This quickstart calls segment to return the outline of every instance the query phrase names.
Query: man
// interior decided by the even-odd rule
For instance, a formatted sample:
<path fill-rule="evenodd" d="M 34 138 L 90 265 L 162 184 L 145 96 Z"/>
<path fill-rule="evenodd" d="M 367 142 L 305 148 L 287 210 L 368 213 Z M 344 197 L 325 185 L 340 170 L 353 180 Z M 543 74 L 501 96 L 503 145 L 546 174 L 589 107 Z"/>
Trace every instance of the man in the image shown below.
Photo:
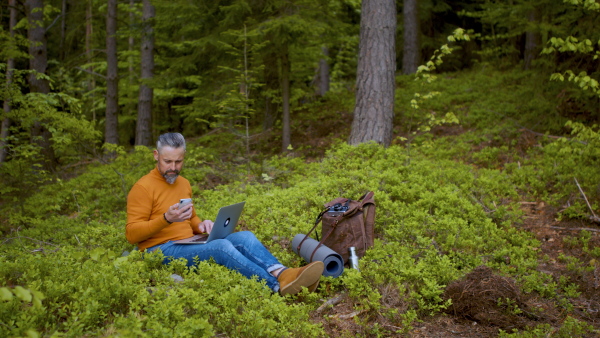
<path fill-rule="evenodd" d="M 159 136 L 154 154 L 157 166 L 134 185 L 128 195 L 127 204 L 127 214 L 126 237 L 131 244 L 137 244 L 140 251 L 152 251 L 160 249 L 167 258 L 165 264 L 171 258 L 186 258 L 188 266 L 193 265 L 195 256 L 201 261 L 213 258 L 217 263 L 239 272 L 248 278 L 255 276 L 262 280 L 274 291 L 282 295 L 299 293 L 306 286 L 312 293 L 317 287 L 324 268 L 323 262 L 315 261 L 301 268 L 288 268 L 282 265 L 257 239 L 252 232 L 246 231 L 236 232 L 223 239 L 215 240 L 205 244 L 189 245 L 179 244 L 175 242 L 202 233 L 210 233 L 214 223 L 210 220 L 201 220 L 197 215 L 191 203 L 179 209 L 179 199 L 192 197 L 192 190 L 189 181 L 179 175 L 182 170 L 186 148 L 185 138 L 180 133 L 167 133 Z"/>

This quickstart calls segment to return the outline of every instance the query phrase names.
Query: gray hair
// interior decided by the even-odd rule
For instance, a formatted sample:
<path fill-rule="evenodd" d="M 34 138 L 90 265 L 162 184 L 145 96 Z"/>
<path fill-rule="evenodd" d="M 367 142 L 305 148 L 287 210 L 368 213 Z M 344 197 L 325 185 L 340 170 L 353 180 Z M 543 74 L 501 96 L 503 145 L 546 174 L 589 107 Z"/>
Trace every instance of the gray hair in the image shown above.
<path fill-rule="evenodd" d="M 167 133 L 160 135 L 157 141 L 157 149 L 159 153 L 163 147 L 168 146 L 174 148 L 181 148 L 186 149 L 186 143 L 184 138 L 182 134 L 178 133 Z"/>

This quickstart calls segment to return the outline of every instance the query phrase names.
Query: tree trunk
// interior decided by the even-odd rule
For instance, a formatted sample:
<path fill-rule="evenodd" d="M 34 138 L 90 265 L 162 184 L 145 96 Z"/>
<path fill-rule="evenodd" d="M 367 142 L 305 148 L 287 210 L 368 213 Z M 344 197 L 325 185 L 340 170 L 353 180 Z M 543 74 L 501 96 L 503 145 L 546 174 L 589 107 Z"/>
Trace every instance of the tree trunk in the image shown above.
<path fill-rule="evenodd" d="M 541 14 L 539 8 L 534 8 L 529 14 L 529 22 L 530 28 L 526 31 L 525 38 L 524 65 L 522 66 L 527 70 L 531 68 L 532 61 L 534 60 L 539 53 L 539 47 L 541 43 L 541 37 L 539 31 L 532 29 L 538 25 L 540 20 Z"/>
<path fill-rule="evenodd" d="M 64 61 L 66 54 L 65 50 L 66 28 L 66 22 L 67 4 L 67 0 L 62 0 L 61 7 L 61 25 L 60 36 L 59 57 L 61 61 Z"/>
<path fill-rule="evenodd" d="M 143 29 L 141 41 L 141 82 L 139 94 L 135 145 L 141 145 L 150 146 L 152 141 L 152 125 L 151 125 L 153 93 L 153 89 L 149 86 L 148 81 L 153 77 L 154 63 L 154 43 L 153 26 L 152 21 L 155 15 L 155 9 L 149 0 L 143 0 L 143 11 L 142 15 L 143 23 Z"/>
<path fill-rule="evenodd" d="M 107 84 L 106 105 L 105 128 L 105 143 L 118 144 L 118 68 L 116 35 L 117 31 L 117 0 L 108 0 L 107 5 L 107 19 L 106 24 L 107 34 L 106 38 L 107 58 Z"/>
<path fill-rule="evenodd" d="M 264 56 L 264 61 L 265 66 L 264 68 L 265 88 L 264 92 L 272 93 L 277 91 L 280 87 L 279 74 L 277 66 L 278 61 L 274 46 L 270 45 L 270 47 L 266 48 L 266 53 Z M 274 94 L 265 95 L 265 107 L 263 125 L 263 131 L 272 128 L 278 116 L 278 105 L 273 101 L 272 96 Z M 272 37 L 267 36 L 267 40 L 271 41 Z"/>
<path fill-rule="evenodd" d="M 25 6 L 29 24 L 28 34 L 30 61 L 30 69 L 35 72 L 28 76 L 28 80 L 30 92 L 48 94 L 50 90 L 48 80 L 36 77 L 36 73 L 45 74 L 47 66 L 47 54 L 45 28 L 43 25 L 43 0 L 26 0 Z M 52 147 L 51 138 L 51 133 L 43 126 L 42 121 L 36 121 L 31 129 L 32 142 L 41 147 L 44 158 L 43 165 L 45 169 L 50 171 L 54 169 L 56 158 Z"/>
<path fill-rule="evenodd" d="M 363 0 L 361 8 L 360 36 L 356 88 L 356 102 L 349 144 L 354 145 L 365 142 L 374 141 L 385 146 L 390 146 L 392 138 L 394 113 L 395 65 L 395 42 L 396 20 L 396 8 L 394 0 Z"/>
<path fill-rule="evenodd" d="M 404 0 L 403 12 L 404 30 L 403 36 L 404 40 L 403 48 L 402 71 L 405 74 L 413 74 L 416 72 L 420 62 L 420 57 L 419 36 L 420 32 L 418 14 L 418 0 Z"/>
<path fill-rule="evenodd" d="M 45 33 L 45 28 L 43 25 L 43 0 L 27 0 L 25 3 L 29 23 L 28 38 L 30 42 L 29 46 L 30 62 L 30 69 L 42 74 L 45 74 L 47 67 L 47 49 Z M 35 73 L 28 76 L 28 81 L 31 92 L 44 93 L 49 93 L 49 82 L 45 79 L 38 79 Z"/>
<path fill-rule="evenodd" d="M 128 118 L 136 116 L 137 112 L 137 99 L 135 91 L 131 90 L 130 88 L 134 88 L 136 81 L 136 76 L 135 65 L 136 59 L 133 55 L 136 48 L 135 43 L 134 32 L 137 26 L 137 22 L 135 12 L 135 0 L 129 0 L 129 26 L 128 49 L 128 55 L 127 59 L 128 63 L 128 90 L 126 92 L 126 110 L 121 112 L 127 117 L 127 123 L 121 133 L 125 133 L 125 139 L 130 143 L 135 142 L 135 120 Z"/>
<path fill-rule="evenodd" d="M 282 152 L 286 152 L 291 142 L 290 119 L 290 70 L 289 53 L 287 44 L 282 45 L 281 72 L 281 80 L 283 112 L 282 123 L 283 127 L 282 134 Z"/>
<path fill-rule="evenodd" d="M 5 163 L 8 152 L 6 147 L 7 143 L 6 139 L 9 135 L 9 130 L 11 123 L 11 121 L 8 116 L 11 110 L 10 99 L 7 98 L 3 103 L 3 109 L 6 115 L 2 122 L 0 133 L 0 163 Z M 9 6 L 9 31 L 11 48 L 14 48 L 14 28 L 16 25 L 17 17 L 16 4 L 16 0 L 9 0 L 8 4 Z M 15 67 L 15 62 L 14 58 L 10 57 L 7 59 L 6 82 L 7 89 L 12 85 L 13 70 Z"/>
<path fill-rule="evenodd" d="M 324 46 L 322 50 L 324 57 L 320 59 L 317 85 L 318 91 L 317 89 L 317 95 L 324 97 L 329 90 L 330 83 L 329 68 L 328 59 L 329 51 L 328 47 Z"/>
<path fill-rule="evenodd" d="M 90 108 L 92 112 L 92 120 L 95 121 L 96 119 L 96 111 L 94 101 L 94 95 L 93 91 L 95 87 L 94 69 L 91 65 L 93 61 L 92 40 L 93 35 L 92 14 L 92 0 L 88 0 L 86 10 L 86 32 L 85 39 L 86 57 L 88 65 L 88 77 L 87 88 L 88 92 L 92 93 L 92 101 L 90 105 Z"/>

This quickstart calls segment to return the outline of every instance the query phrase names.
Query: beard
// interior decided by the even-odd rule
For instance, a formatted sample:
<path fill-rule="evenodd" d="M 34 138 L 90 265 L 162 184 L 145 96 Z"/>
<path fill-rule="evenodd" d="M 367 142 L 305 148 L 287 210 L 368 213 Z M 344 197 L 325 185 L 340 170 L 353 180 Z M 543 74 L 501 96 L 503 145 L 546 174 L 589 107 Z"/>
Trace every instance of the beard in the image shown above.
<path fill-rule="evenodd" d="M 161 173 L 162 175 L 165 179 L 168 184 L 174 184 L 179 175 L 180 171 L 174 170 L 169 170 L 164 173 Z"/>

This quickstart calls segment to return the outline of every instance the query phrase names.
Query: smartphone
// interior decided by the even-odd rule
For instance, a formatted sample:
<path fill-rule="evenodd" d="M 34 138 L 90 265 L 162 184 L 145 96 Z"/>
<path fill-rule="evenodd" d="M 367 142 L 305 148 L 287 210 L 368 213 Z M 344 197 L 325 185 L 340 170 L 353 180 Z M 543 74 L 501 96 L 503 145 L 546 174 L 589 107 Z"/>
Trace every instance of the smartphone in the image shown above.
<path fill-rule="evenodd" d="M 191 198 L 187 198 L 185 199 L 180 199 L 179 208 L 180 209 L 184 206 L 188 204 L 192 203 L 192 199 Z"/>

